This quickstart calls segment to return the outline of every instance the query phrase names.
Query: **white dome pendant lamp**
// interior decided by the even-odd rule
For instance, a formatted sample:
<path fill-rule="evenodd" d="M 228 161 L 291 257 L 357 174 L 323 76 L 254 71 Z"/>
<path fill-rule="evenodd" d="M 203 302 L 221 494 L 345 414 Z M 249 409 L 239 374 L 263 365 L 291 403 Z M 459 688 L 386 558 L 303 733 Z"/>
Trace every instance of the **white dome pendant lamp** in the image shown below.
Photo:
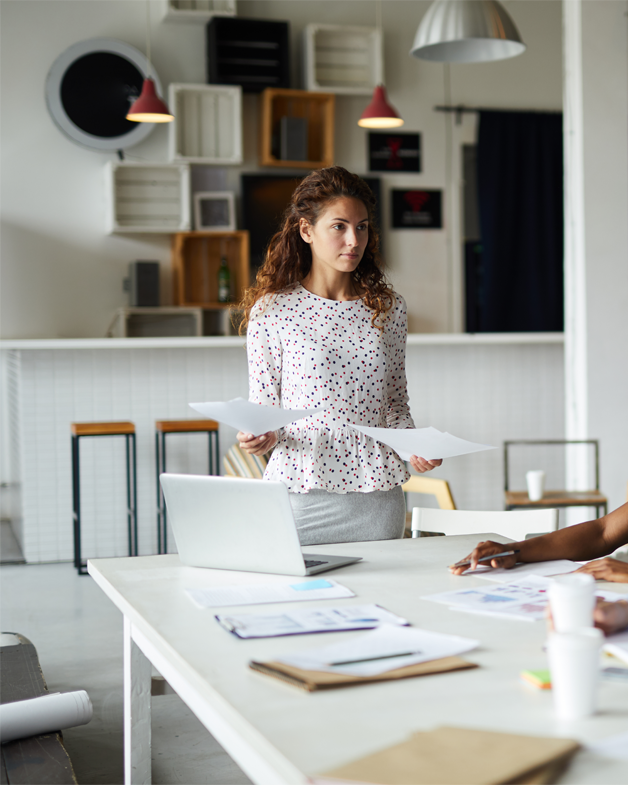
<path fill-rule="evenodd" d="M 435 62 L 466 63 L 489 62 L 514 57 L 524 52 L 526 47 L 513 20 L 501 4 L 495 0 L 434 0 L 419 25 L 410 54 L 417 58 Z"/>

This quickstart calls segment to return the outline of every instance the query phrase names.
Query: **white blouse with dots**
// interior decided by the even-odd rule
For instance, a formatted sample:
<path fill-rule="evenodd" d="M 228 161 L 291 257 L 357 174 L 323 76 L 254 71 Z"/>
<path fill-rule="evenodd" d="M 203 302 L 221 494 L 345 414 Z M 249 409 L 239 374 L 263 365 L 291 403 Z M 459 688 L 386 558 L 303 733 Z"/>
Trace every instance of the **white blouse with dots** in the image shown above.
<path fill-rule="evenodd" d="M 247 333 L 247 346 L 249 370 L 249 400 L 255 403 L 292 409 L 311 409 L 328 406 L 326 411 L 300 420 L 280 430 L 278 443 L 266 468 L 265 479 L 282 481 L 292 493 L 305 493 L 315 488 L 337 493 L 389 490 L 405 482 L 411 476 L 395 451 L 350 427 L 351 422 L 371 427 L 414 428 L 409 409 L 405 369 L 407 326 L 406 304 L 402 297 L 395 293 L 396 303 L 388 313 L 383 330 L 371 324 L 373 313 L 361 300 L 341 301 L 328 300 L 310 293 L 300 284 L 293 289 L 276 295 L 265 309 L 259 302 L 252 311 Z"/>

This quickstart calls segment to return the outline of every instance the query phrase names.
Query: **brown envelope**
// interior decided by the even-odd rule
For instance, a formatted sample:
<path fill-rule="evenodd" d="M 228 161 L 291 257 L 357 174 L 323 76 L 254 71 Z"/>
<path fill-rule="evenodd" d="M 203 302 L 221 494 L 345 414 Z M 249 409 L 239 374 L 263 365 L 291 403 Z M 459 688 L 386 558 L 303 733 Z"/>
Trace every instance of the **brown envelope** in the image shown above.
<path fill-rule="evenodd" d="M 250 661 L 249 668 L 282 680 L 306 690 L 311 691 L 368 683 L 400 679 L 479 667 L 459 657 L 447 657 L 436 660 L 407 666 L 369 677 L 331 673 L 330 672 L 305 670 L 275 661 L 264 662 Z"/>
<path fill-rule="evenodd" d="M 354 782 L 388 785 L 498 785 L 516 783 L 523 785 L 541 785 L 554 781 L 580 746 L 578 742 L 568 739 L 525 736 L 473 729 L 444 726 L 431 731 L 415 733 L 406 741 L 325 773 L 323 777 Z"/>

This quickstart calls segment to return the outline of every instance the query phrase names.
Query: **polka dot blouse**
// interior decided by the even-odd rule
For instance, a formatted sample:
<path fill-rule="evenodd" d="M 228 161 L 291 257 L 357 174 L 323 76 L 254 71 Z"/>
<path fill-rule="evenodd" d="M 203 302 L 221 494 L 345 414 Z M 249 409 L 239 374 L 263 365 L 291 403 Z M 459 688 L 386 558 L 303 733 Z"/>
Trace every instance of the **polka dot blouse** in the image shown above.
<path fill-rule="evenodd" d="M 293 493 L 305 493 L 314 488 L 340 493 L 389 490 L 410 478 L 404 464 L 395 451 L 350 427 L 351 423 L 374 427 L 403 428 L 415 427 L 409 411 L 405 368 L 407 317 L 405 301 L 398 295 L 382 330 L 371 325 L 372 313 L 361 300 L 333 301 L 312 294 L 299 284 L 293 289 L 275 296 L 265 310 L 259 302 L 253 309 L 247 332 L 247 346 L 249 370 L 249 399 L 255 403 L 292 409 L 311 409 L 327 405 L 328 410 L 288 425 L 279 432 L 279 440 L 267 467 L 265 479 L 283 481 Z"/>

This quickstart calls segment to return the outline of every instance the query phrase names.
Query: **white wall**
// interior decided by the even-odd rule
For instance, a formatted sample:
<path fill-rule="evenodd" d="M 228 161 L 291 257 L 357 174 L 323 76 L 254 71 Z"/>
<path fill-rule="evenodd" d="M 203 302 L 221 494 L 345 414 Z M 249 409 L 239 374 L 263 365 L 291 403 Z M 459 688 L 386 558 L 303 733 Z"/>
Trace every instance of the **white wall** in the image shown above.
<path fill-rule="evenodd" d="M 170 245 L 168 236 L 105 236 L 103 166 L 113 156 L 83 149 L 61 134 L 47 113 L 43 94 L 46 75 L 57 56 L 74 42 L 97 36 L 115 37 L 144 50 L 145 0 L 1 0 L 2 132 L 2 217 L 0 333 L 4 338 L 103 336 L 116 308 L 127 302 L 121 287 L 129 260 L 155 258 L 162 263 L 163 302 L 170 303 Z M 384 195 L 391 186 L 447 188 L 446 123 L 452 134 L 450 186 L 445 196 L 446 225 L 455 228 L 459 219 L 459 143 L 473 140 L 475 120 L 468 114 L 460 127 L 449 117 L 433 111 L 433 105 L 444 103 L 444 67 L 408 57 L 415 30 L 429 3 L 418 0 L 383 0 L 386 81 L 391 101 L 406 120 L 406 129 L 423 133 L 424 171 L 418 175 L 385 176 Z M 525 54 L 512 60 L 491 64 L 451 67 L 451 101 L 474 106 L 559 109 L 561 105 L 561 4 L 552 0 L 515 0 L 506 4 L 529 47 Z M 451 232 L 451 255 L 448 259 L 445 231 L 398 230 L 384 234 L 392 281 L 405 295 L 409 303 L 411 332 L 442 332 L 461 329 L 461 281 L 459 241 Z M 301 31 L 306 22 L 375 25 L 375 1 L 354 0 L 238 0 L 240 16 L 285 19 L 291 22 L 294 87 L 300 86 L 299 68 Z M 158 2 L 153 2 L 152 46 L 154 64 L 165 88 L 171 82 L 205 82 L 204 27 L 196 25 L 158 22 Z M 368 100 L 363 97 L 338 97 L 336 116 L 336 161 L 354 171 L 366 173 L 366 133 L 355 124 Z M 226 170 L 227 187 L 237 191 L 239 171 L 256 171 L 257 96 L 247 95 L 244 102 L 245 165 Z M 128 151 L 128 160 L 166 161 L 167 128 L 161 126 L 145 142 Z M 388 198 L 384 199 L 384 223 L 388 223 Z"/>

